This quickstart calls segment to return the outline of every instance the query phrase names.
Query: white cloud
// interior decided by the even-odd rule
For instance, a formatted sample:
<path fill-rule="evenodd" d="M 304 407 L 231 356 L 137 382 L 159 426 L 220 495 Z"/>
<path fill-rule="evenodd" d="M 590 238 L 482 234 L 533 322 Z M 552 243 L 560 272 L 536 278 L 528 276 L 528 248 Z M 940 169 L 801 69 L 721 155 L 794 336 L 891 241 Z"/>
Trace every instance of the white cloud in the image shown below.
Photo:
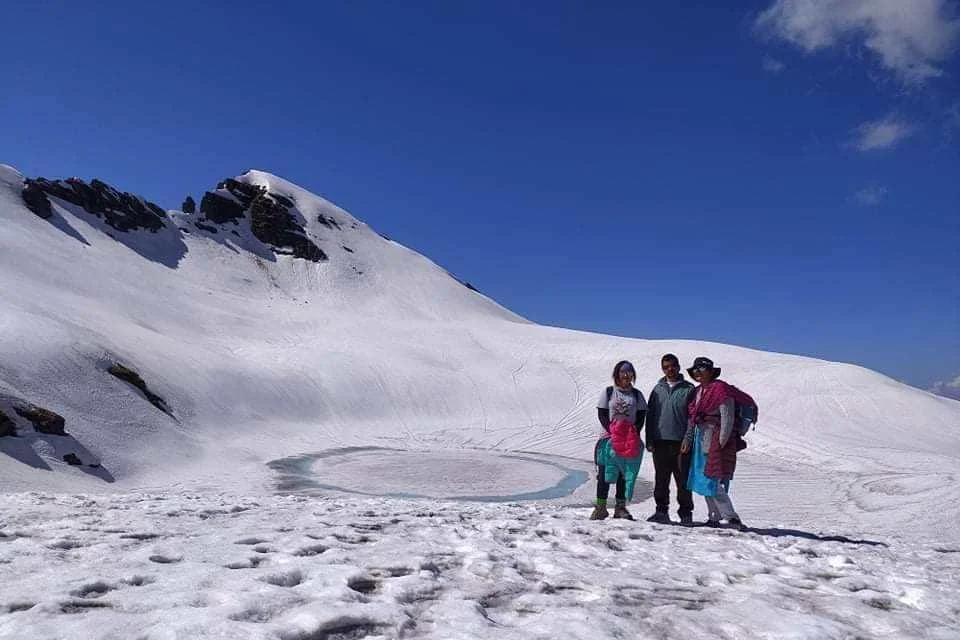
<path fill-rule="evenodd" d="M 928 390 L 934 393 L 949 398 L 960 400 L 960 376 L 956 376 L 952 381 L 947 382 L 939 381 L 934 383 L 934 385 Z"/>
<path fill-rule="evenodd" d="M 915 132 L 916 127 L 893 114 L 880 119 L 866 122 L 853 129 L 853 135 L 852 146 L 861 151 L 868 151 L 892 148 Z"/>
<path fill-rule="evenodd" d="M 854 193 L 854 197 L 857 203 L 863 206 L 874 206 L 880 203 L 886 196 L 889 190 L 885 187 L 877 185 L 870 185 Z"/>
<path fill-rule="evenodd" d="M 763 59 L 762 66 L 763 70 L 777 75 L 781 73 L 787 66 L 781 61 L 768 56 Z"/>
<path fill-rule="evenodd" d="M 952 55 L 960 38 L 960 19 L 955 17 L 955 4 L 946 0 L 774 0 L 773 4 L 758 17 L 756 25 L 761 32 L 783 39 L 810 53 L 853 42 L 860 43 L 877 56 L 881 65 L 906 84 L 920 84 L 930 78 L 944 74 L 937 65 Z"/>

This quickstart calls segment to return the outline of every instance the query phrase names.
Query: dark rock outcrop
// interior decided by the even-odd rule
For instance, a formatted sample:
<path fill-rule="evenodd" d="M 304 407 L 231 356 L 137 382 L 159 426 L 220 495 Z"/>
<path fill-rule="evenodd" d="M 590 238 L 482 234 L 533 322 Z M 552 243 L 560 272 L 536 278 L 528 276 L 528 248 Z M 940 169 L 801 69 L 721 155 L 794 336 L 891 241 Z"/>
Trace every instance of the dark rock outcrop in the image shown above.
<path fill-rule="evenodd" d="M 331 217 L 323 214 L 319 214 L 317 220 L 318 222 L 331 229 L 335 228 L 339 230 L 341 227 L 338 221 Z"/>
<path fill-rule="evenodd" d="M 123 365 L 118 363 L 108 367 L 108 373 L 140 390 L 149 402 L 169 416 L 170 412 L 164 399 L 150 391 L 141 377 L 137 372 Z"/>
<path fill-rule="evenodd" d="M 41 433 L 52 435 L 59 435 L 63 436 L 67 435 L 64 429 L 65 425 L 65 419 L 57 413 L 32 404 L 23 404 L 25 405 L 14 406 L 14 411 L 19 415 L 33 424 L 35 430 Z"/>
<path fill-rule="evenodd" d="M 46 196 L 52 196 L 80 207 L 89 213 L 103 219 L 109 226 L 118 231 L 125 232 L 140 229 L 156 232 L 165 226 L 166 214 L 160 207 L 133 194 L 119 191 L 99 180 L 93 179 L 89 184 L 77 178 L 69 178 L 65 180 L 49 180 L 42 178 L 27 179 L 23 193 L 25 204 L 38 215 L 43 215 L 32 208 L 39 201 L 38 191 Z"/>
<path fill-rule="evenodd" d="M 296 208 L 294 202 L 287 197 L 269 192 L 266 187 L 248 184 L 229 177 L 217 185 L 217 191 L 206 192 L 200 204 L 201 213 L 208 221 L 221 224 L 231 221 L 235 222 L 249 213 L 251 231 L 257 239 L 295 257 L 316 262 L 328 260 L 327 254 L 307 237 L 305 230 L 291 210 Z"/>
<path fill-rule="evenodd" d="M 195 227 L 214 233 L 224 230 L 216 226 L 231 222 L 238 226 L 242 219 L 248 218 L 252 234 L 276 252 L 315 262 L 327 261 L 328 255 L 308 237 L 294 199 L 270 191 L 265 187 L 228 178 L 218 184 L 216 190 L 205 192 L 200 202 L 198 216 L 196 201 L 188 195 L 181 206 L 185 214 L 197 216 L 191 220 Z M 49 219 L 53 213 L 51 197 L 76 206 L 102 219 L 115 230 L 125 232 L 140 229 L 156 232 L 165 227 L 168 217 L 160 207 L 136 195 L 119 191 L 97 179 L 86 182 L 77 178 L 54 180 L 39 177 L 25 180 L 22 198 L 27 207 L 38 216 Z M 330 229 L 340 229 L 342 225 L 330 216 L 320 215 L 318 221 Z"/>
<path fill-rule="evenodd" d="M 238 221 L 244 216 L 245 206 L 228 197 L 215 192 L 206 192 L 201 200 L 200 209 L 202 215 L 209 221 L 219 224 L 223 224 L 230 221 Z"/>
<path fill-rule="evenodd" d="M 48 219 L 52 216 L 52 206 L 45 192 L 34 183 L 27 181 L 22 192 L 22 197 L 28 209 L 41 218 Z"/>
<path fill-rule="evenodd" d="M 74 453 L 68 453 L 63 456 L 63 460 L 68 464 L 72 466 L 78 466 L 82 465 L 82 462 L 78 456 Z"/>
<path fill-rule="evenodd" d="M 289 209 L 295 207 L 295 203 L 290 199 L 286 197 L 279 194 L 274 193 L 270 193 L 270 196 L 280 204 L 285 207 Z"/>
<path fill-rule="evenodd" d="M 299 258 L 317 262 L 327 260 L 327 255 L 306 236 L 303 227 L 299 225 L 293 215 L 289 213 L 288 209 L 269 194 L 265 193 L 254 199 L 250 206 L 251 218 L 251 229 L 254 235 L 262 242 L 278 247 L 289 247 L 293 256 Z"/>
<path fill-rule="evenodd" d="M 0 437 L 9 436 L 16 436 L 16 430 L 14 421 L 1 410 L 0 411 Z"/>

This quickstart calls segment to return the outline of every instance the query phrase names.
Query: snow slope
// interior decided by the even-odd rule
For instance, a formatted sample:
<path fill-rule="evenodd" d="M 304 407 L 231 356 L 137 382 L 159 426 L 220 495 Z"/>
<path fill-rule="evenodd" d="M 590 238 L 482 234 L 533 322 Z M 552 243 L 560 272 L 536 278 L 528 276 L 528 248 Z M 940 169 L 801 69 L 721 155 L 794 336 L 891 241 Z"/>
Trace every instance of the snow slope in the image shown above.
<path fill-rule="evenodd" d="M 733 495 L 747 521 L 881 535 L 909 530 L 922 538 L 958 540 L 960 535 L 943 524 L 960 520 L 960 405 L 856 366 L 695 341 L 627 339 L 535 325 L 463 285 L 425 257 L 383 237 L 338 207 L 270 174 L 252 170 L 237 179 L 293 200 L 307 234 L 330 258 L 317 263 L 278 254 L 255 238 L 244 220 L 213 233 L 196 227 L 197 215 L 172 212 L 164 230 L 119 233 L 73 205 L 53 199 L 54 217 L 44 221 L 22 205 L 22 175 L 6 166 L 0 172 L 0 402 L 23 398 L 64 415 L 70 438 L 40 437 L 19 421 L 22 438 L 0 440 L 0 482 L 11 491 L 226 490 L 261 495 L 275 491 L 279 478 L 270 461 L 348 447 L 375 447 L 426 452 L 490 450 L 566 457 L 580 471 L 587 471 L 597 428 L 594 405 L 617 359 L 633 360 L 645 394 L 659 377 L 659 356 L 671 350 L 685 363 L 706 354 L 724 368 L 724 378 L 751 392 L 761 404 L 761 423 L 742 459 Z M 171 416 L 157 410 L 136 389 L 105 373 L 114 361 L 131 366 L 168 405 Z M 375 455 L 367 467 L 323 468 L 325 485 L 353 486 L 368 468 L 373 486 L 378 462 Z M 102 468 L 68 467 L 60 458 L 68 449 Z M 514 470 L 519 492 L 531 489 L 520 479 L 539 472 L 518 459 Z M 407 481 L 411 490 L 431 481 L 429 460 Z M 560 502 L 585 505 L 592 489 L 588 483 Z"/>

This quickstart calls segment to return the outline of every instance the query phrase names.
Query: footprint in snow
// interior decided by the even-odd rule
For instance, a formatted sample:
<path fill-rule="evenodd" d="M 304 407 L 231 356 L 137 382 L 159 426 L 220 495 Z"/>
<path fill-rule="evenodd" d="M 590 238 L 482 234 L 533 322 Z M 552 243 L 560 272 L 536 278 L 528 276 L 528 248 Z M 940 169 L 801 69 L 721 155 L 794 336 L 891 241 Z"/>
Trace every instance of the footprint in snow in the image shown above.
<path fill-rule="evenodd" d="M 93 609 L 108 608 L 112 607 L 109 603 L 93 600 L 75 600 L 63 602 L 59 604 L 59 612 L 66 614 L 75 614 L 84 613 Z"/>
<path fill-rule="evenodd" d="M 368 573 L 372 576 L 380 578 L 390 578 L 403 577 L 412 574 L 414 570 L 405 566 L 392 566 L 394 567 L 374 568 L 368 569 Z"/>
<path fill-rule="evenodd" d="M 122 539 L 129 539 L 133 540 L 142 541 L 152 540 L 160 537 L 160 535 L 155 533 L 125 533 L 119 536 Z"/>
<path fill-rule="evenodd" d="M 149 556 L 149 561 L 160 564 L 171 564 L 180 562 L 183 558 L 180 556 L 171 556 L 159 554 Z"/>
<path fill-rule="evenodd" d="M 369 576 L 357 576 L 347 580 L 347 586 L 351 589 L 359 593 L 366 594 L 372 593 L 378 589 L 379 581 Z"/>
<path fill-rule="evenodd" d="M 305 579 L 303 573 L 298 569 L 290 569 L 292 570 L 283 571 L 268 575 L 261 578 L 262 581 L 275 586 L 291 588 L 301 584 Z"/>
<path fill-rule="evenodd" d="M 70 592 L 70 595 L 82 598 L 97 598 L 102 596 L 108 592 L 113 590 L 116 588 L 102 581 L 98 581 L 86 584 Z"/>
<path fill-rule="evenodd" d="M 299 557 L 306 557 L 318 555 L 328 550 L 328 547 L 322 544 L 314 544 L 312 545 L 308 545 L 297 550 L 292 554 Z"/>
<path fill-rule="evenodd" d="M 261 557 L 251 557 L 246 560 L 229 563 L 223 566 L 229 569 L 246 569 L 255 568 L 263 564 L 265 559 Z"/>
<path fill-rule="evenodd" d="M 49 549 L 70 550 L 85 546 L 82 542 L 72 539 L 61 539 L 49 545 Z"/>
<path fill-rule="evenodd" d="M 356 536 L 347 534 L 333 533 L 332 537 L 341 542 L 349 544 L 360 544 L 369 543 L 375 541 L 372 537 L 365 535 L 358 535 Z"/>
<path fill-rule="evenodd" d="M 319 640 L 347 640 L 363 638 L 373 636 L 382 637 L 385 632 L 389 631 L 391 626 L 358 616 L 352 615 L 345 615 L 323 623 L 307 631 L 299 628 L 288 631 L 280 631 L 279 636 L 280 640 L 302 640 L 306 638 L 315 638 Z"/>

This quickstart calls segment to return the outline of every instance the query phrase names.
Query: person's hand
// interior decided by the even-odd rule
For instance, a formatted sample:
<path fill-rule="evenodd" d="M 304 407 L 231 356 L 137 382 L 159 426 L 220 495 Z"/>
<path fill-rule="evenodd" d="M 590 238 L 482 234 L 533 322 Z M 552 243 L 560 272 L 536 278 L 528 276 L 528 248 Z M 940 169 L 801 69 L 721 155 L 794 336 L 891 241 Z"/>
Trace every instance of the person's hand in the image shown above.
<path fill-rule="evenodd" d="M 690 445 L 685 439 L 681 444 L 680 450 L 681 454 L 685 454 L 689 452 L 690 450 Z"/>
<path fill-rule="evenodd" d="M 653 453 L 655 449 L 654 444 L 652 443 L 648 443 L 646 446 L 646 450 L 651 453 Z"/>

